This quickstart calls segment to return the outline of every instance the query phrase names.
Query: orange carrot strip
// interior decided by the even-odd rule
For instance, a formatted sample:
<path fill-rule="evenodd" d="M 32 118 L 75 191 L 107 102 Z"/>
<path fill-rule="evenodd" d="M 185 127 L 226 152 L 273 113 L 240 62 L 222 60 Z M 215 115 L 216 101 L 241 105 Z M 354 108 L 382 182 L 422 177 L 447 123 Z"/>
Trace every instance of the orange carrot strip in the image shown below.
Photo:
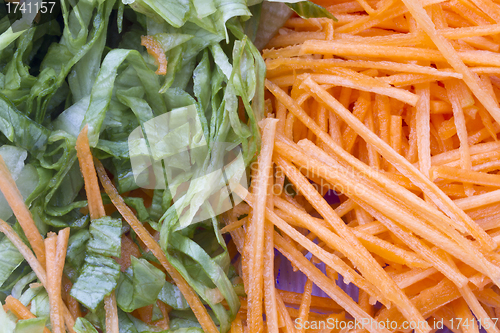
<path fill-rule="evenodd" d="M 465 116 L 460 102 L 459 96 L 460 86 L 456 80 L 444 83 L 448 91 L 448 96 L 451 102 L 453 110 L 455 124 L 460 143 L 460 164 L 462 169 L 467 170 L 471 170 L 472 166 L 469 149 L 468 138 Z M 475 193 L 471 185 L 466 183 L 464 184 L 466 193 L 469 197 Z"/>
<path fill-rule="evenodd" d="M 470 310 L 467 304 L 463 298 L 460 298 L 451 303 L 451 305 L 455 314 L 456 318 L 461 318 L 465 325 L 459 325 L 459 327 L 463 333 L 479 333 L 478 327 L 475 323 L 475 319 Z"/>
<path fill-rule="evenodd" d="M 386 189 L 398 191 L 401 189 L 393 183 L 389 184 L 388 180 L 382 177 L 377 173 L 370 170 L 366 170 L 366 165 L 364 165 L 341 149 L 337 146 L 335 144 L 328 135 L 322 135 L 322 131 L 315 128 L 317 127 L 307 115 L 305 115 L 303 110 L 295 104 L 296 103 L 286 95 L 281 92 L 283 91 L 268 81 L 265 83 L 271 91 L 286 105 L 289 110 L 295 114 L 309 127 L 314 128 L 316 133 L 339 157 L 350 164 L 358 170 L 362 170 L 363 174 L 380 182 Z M 398 192 L 397 196 L 409 199 L 407 203 L 411 200 L 415 199 L 416 201 L 414 206 L 412 205 L 416 211 L 420 211 L 420 209 L 425 207 L 428 208 L 421 199 L 414 197 L 412 193 L 407 191 L 408 193 L 404 194 Z M 498 273 L 496 268 L 485 260 L 484 256 L 482 261 L 489 271 L 496 275 Z M 472 248 L 469 246 L 468 251 L 474 251 L 475 256 L 478 249 Z M 429 220 L 431 221 L 435 218 L 444 217 L 440 214 L 436 215 L 433 214 L 434 218 Z M 466 245 L 465 240 L 461 239 L 457 234 L 457 240 L 461 240 L 464 245 Z M 303 166 L 308 166 L 310 158 L 307 163 L 303 164 Z M 327 167 L 326 170 L 331 169 Z M 319 169 L 323 170 L 322 167 Z"/>
<path fill-rule="evenodd" d="M 268 222 L 265 223 L 264 265 L 263 274 L 265 311 L 266 315 L 267 333 L 272 333 L 270 332 L 279 333 L 278 320 L 278 313 L 276 299 L 274 268 L 274 235 L 273 231 L 274 229 L 273 225 Z"/>
<path fill-rule="evenodd" d="M 431 179 L 443 178 L 452 181 L 463 182 L 495 187 L 500 187 L 500 175 L 494 174 L 489 174 L 481 172 L 464 170 L 463 169 L 446 166 L 431 167 Z"/>
<path fill-rule="evenodd" d="M 335 230 L 345 238 L 347 244 L 345 250 L 352 253 L 348 256 L 351 261 L 355 262 L 358 267 L 366 277 L 372 276 L 374 280 L 378 281 L 376 285 L 385 297 L 396 304 L 405 314 L 409 320 L 422 320 L 420 315 L 409 301 L 401 290 L 393 283 L 366 249 L 338 216 L 336 216 L 333 210 L 297 170 L 289 162 L 279 156 L 275 159 L 276 163 L 282 167 L 289 179 L 300 188 L 302 193 L 308 198 L 308 200 L 331 225 Z"/>
<path fill-rule="evenodd" d="M 496 323 L 493 322 L 490 317 L 486 312 L 482 305 L 480 304 L 469 285 L 467 285 L 459 289 L 464 301 L 466 302 L 465 307 L 468 311 L 467 306 L 468 306 L 478 320 L 483 324 L 485 328 L 488 333 L 499 333 L 500 331 L 496 326 Z M 444 253 L 443 255 L 452 266 L 457 267 L 455 263 L 448 254 Z M 457 317 L 463 315 L 463 313 L 457 313 Z M 469 315 L 467 313 L 461 318 L 464 318 Z M 466 312 L 465 310 L 461 312 Z M 472 314 L 469 316 L 472 317 Z"/>
<path fill-rule="evenodd" d="M 61 312 L 62 305 L 60 276 L 58 277 L 59 268 L 57 264 L 57 236 L 50 233 L 45 240 L 46 254 L 47 280 L 47 291 L 49 296 L 50 308 L 50 317 L 53 333 L 65 333 L 64 322 Z"/>
<path fill-rule="evenodd" d="M 69 238 L 70 234 L 70 229 L 68 226 L 67 228 L 60 230 L 57 236 L 56 249 L 55 267 L 54 276 L 55 280 L 54 282 L 57 286 L 55 292 L 58 299 L 57 302 L 60 302 L 61 308 L 60 320 L 63 325 L 66 315 L 67 317 L 66 311 L 63 307 L 64 303 L 61 296 L 62 288 L 62 282 L 63 272 L 66 256 L 68 245 Z M 75 320 L 74 316 L 72 319 Z M 70 311 L 70 316 L 72 315 Z"/>
<path fill-rule="evenodd" d="M 167 330 L 170 328 L 169 321 L 169 313 L 172 309 L 171 307 L 161 301 L 158 300 L 156 303 L 161 312 L 163 316 L 163 318 L 157 321 L 154 321 L 153 324 L 154 326 L 158 327 L 163 330 Z"/>
<path fill-rule="evenodd" d="M 299 317 L 303 323 L 307 321 L 308 321 L 308 317 L 311 303 L 311 296 L 313 284 L 311 280 L 309 279 L 308 278 L 304 287 L 304 292 L 302 298 L 302 299 L 299 310 Z M 304 333 L 305 331 L 303 326 L 302 328 L 298 330 L 298 333 Z"/>
<path fill-rule="evenodd" d="M 116 301 L 115 293 L 114 290 L 109 296 L 104 297 L 104 307 L 106 315 L 106 321 L 105 319 L 106 328 L 106 332 L 111 333 L 119 333 L 119 323 L 117 306 Z"/>
<path fill-rule="evenodd" d="M 416 85 L 416 92 L 419 97 L 419 101 L 416 106 L 417 112 L 416 117 L 417 142 L 419 162 L 419 169 L 424 175 L 428 177 L 431 164 L 430 139 L 430 129 L 429 125 L 430 121 L 430 89 L 429 84 Z"/>
<path fill-rule="evenodd" d="M 204 331 L 208 333 L 217 333 L 218 330 L 205 308 L 195 293 L 180 274 L 169 262 L 165 254 L 161 248 L 125 203 L 123 199 L 118 192 L 107 175 L 103 166 L 100 162 L 96 160 L 96 166 L 97 172 L 105 191 L 111 199 L 113 203 L 124 218 L 129 224 L 139 237 L 160 262 L 174 281 L 186 299 L 198 320 Z"/>
<path fill-rule="evenodd" d="M 286 310 L 289 309 L 285 306 L 284 302 L 279 293 L 277 294 L 276 295 L 277 305 L 279 313 L 279 319 L 282 324 L 278 326 L 284 327 L 285 332 L 290 333 L 294 333 L 295 331 L 295 326 L 290 316 L 290 313 Z"/>
<path fill-rule="evenodd" d="M 243 326 L 243 324 L 240 316 L 238 314 L 235 319 L 232 323 L 230 333 L 244 333 Z"/>
<path fill-rule="evenodd" d="M 350 44 L 346 43 L 340 43 L 336 41 L 310 40 L 293 48 L 298 48 L 299 52 L 295 52 L 292 56 L 312 54 L 331 54 L 341 56 L 353 56 L 364 57 L 387 58 L 405 60 L 420 60 L 438 62 L 446 61 L 446 58 L 437 50 L 409 47 L 382 46 L 369 44 L 354 43 Z M 475 51 L 463 51 L 457 52 L 459 59 L 468 65 L 481 66 L 497 66 L 500 62 L 500 58 L 498 58 L 496 53 L 485 51 Z M 278 53 L 276 54 L 268 52 L 263 54 L 270 58 L 276 58 L 282 55 Z M 457 73 L 463 74 L 456 69 Z"/>
<path fill-rule="evenodd" d="M 90 150 L 88 138 L 88 125 L 85 125 L 81 131 L 77 139 L 76 146 L 77 155 L 84 180 L 90 214 L 92 220 L 105 216 L 106 214 L 102 201 L 97 178 L 95 171 L 92 154 Z"/>
<path fill-rule="evenodd" d="M 373 316 L 373 307 L 370 303 L 370 296 L 365 292 L 361 290 L 360 289 L 358 299 L 358 303 L 361 309 L 362 309 L 367 313 L 372 316 Z"/>

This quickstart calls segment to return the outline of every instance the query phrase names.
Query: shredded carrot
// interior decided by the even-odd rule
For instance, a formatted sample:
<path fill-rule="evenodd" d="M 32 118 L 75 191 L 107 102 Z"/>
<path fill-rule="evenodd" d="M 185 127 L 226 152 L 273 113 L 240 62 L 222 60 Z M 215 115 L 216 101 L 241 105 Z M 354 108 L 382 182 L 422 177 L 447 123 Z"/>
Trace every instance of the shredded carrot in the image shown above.
<path fill-rule="evenodd" d="M 81 311 L 79 302 L 73 297 L 70 295 L 70 291 L 72 287 L 72 284 L 70 280 L 65 276 L 63 276 L 63 289 L 65 293 L 65 299 L 69 312 L 73 318 L 74 319 L 81 317 L 82 317 L 82 313 Z"/>
<path fill-rule="evenodd" d="M 159 320 L 153 322 L 153 325 L 163 330 L 168 330 L 170 327 L 169 316 L 169 312 L 173 309 L 168 305 L 159 300 L 156 303 L 161 312 L 163 316 L 163 318 Z"/>
<path fill-rule="evenodd" d="M 147 35 L 145 36 L 141 36 L 141 45 L 146 47 L 147 52 L 154 58 L 158 66 L 158 68 L 155 73 L 159 75 L 166 75 L 167 71 L 167 60 L 165 52 L 159 42 L 152 36 Z"/>
<path fill-rule="evenodd" d="M 251 225 L 253 229 L 251 241 L 250 252 L 247 256 L 250 260 L 249 282 L 248 289 L 248 296 L 250 304 L 248 318 L 250 331 L 259 332 L 262 330 L 262 305 L 264 242 L 264 235 L 265 225 L 264 218 L 267 194 L 271 168 L 273 146 L 277 123 L 277 121 L 269 119 L 262 125 L 263 129 L 263 133 L 261 154 L 259 158 L 257 173 L 252 184 L 252 188 L 256 197 L 259 201 L 251 216 Z"/>
<path fill-rule="evenodd" d="M 237 315 L 235 319 L 232 323 L 231 328 L 231 333 L 243 333 L 243 324 L 241 319 L 239 315 Z"/>
<path fill-rule="evenodd" d="M 92 154 L 90 150 L 88 138 L 88 125 L 85 125 L 77 138 L 76 149 L 81 171 L 84 179 L 85 187 L 91 219 L 96 219 L 105 216 L 106 214 L 102 201 L 97 178 L 95 171 Z"/>
<path fill-rule="evenodd" d="M 500 13 L 498 4 L 488 0 L 403 0 L 402 4 L 391 0 L 343 1 L 319 0 L 338 20 L 291 18 L 262 52 L 267 67 L 266 102 L 277 107 L 276 117 L 280 122 L 274 143 L 273 160 L 275 190 L 265 206 L 265 218 L 275 226 L 274 245 L 288 259 L 294 270 L 303 272 L 309 279 L 303 294 L 292 303 L 300 309 L 286 308 L 277 295 L 278 318 L 267 323 L 269 330 L 275 331 L 274 320 L 284 332 L 294 331 L 287 316 L 304 321 L 317 317 L 308 308 L 309 287 L 314 283 L 356 319 L 355 311 L 363 311 L 363 319 L 373 315 L 377 321 L 401 324 L 407 320 L 430 324 L 414 330 L 427 333 L 439 321 L 450 327 L 454 333 L 478 333 L 478 326 L 455 327 L 457 317 L 470 322 L 486 323 L 488 333 L 500 332 L 493 322 L 499 312 L 500 256 L 497 252 L 500 244 L 500 161 L 500 105 L 500 56 Z M 339 274 L 359 288 L 360 294 L 355 307 L 345 303 L 348 297 L 323 288 L 322 281 L 338 280 Z M 241 243 L 243 233 L 253 243 L 272 238 L 255 234 L 250 217 L 244 222 L 235 221 L 227 227 Z M 239 186 L 234 191 L 251 206 L 249 215 L 264 209 L 259 197 Z M 241 263 L 244 272 L 253 258 L 243 255 Z M 328 189 L 336 192 L 338 203 L 329 203 Z M 316 263 L 325 264 L 326 276 L 315 270 Z M 333 331 L 326 328 L 316 330 L 323 333 Z M 331 316 L 343 316 L 335 310 Z M 374 307 L 376 300 L 383 308 Z M 293 189 L 294 198 L 286 189 Z M 353 329 L 358 333 L 368 329 Z"/>
<path fill-rule="evenodd" d="M 50 307 L 50 316 L 53 333 L 65 333 L 64 324 L 64 320 L 62 316 L 61 280 L 62 276 L 58 275 L 60 270 L 58 266 L 57 255 L 57 245 L 58 237 L 54 234 L 49 233 L 45 241 L 46 252 L 47 284 L 48 286 L 47 291 L 49 295 Z"/>
<path fill-rule="evenodd" d="M 302 297 L 302 301 L 300 305 L 299 312 L 299 317 L 301 320 L 301 322 L 306 322 L 308 319 L 309 312 L 311 303 L 311 296 L 313 284 L 311 280 L 309 279 L 308 278 L 304 287 L 304 292 Z M 305 332 L 304 328 L 297 330 L 301 333 Z"/>

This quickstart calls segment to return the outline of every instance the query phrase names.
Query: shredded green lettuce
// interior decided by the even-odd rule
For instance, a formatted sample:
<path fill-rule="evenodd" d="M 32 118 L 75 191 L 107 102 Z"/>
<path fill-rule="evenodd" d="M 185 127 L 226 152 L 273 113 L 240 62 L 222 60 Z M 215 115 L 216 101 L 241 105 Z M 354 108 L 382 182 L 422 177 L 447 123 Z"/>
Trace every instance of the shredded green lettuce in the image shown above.
<path fill-rule="evenodd" d="M 155 303 L 165 283 L 165 274 L 146 260 L 133 257 L 131 257 L 131 263 L 130 272 L 121 275 L 116 294 L 118 306 L 125 312 L 131 312 L 139 308 L 147 306 Z"/>
<path fill-rule="evenodd" d="M 120 219 L 115 219 L 108 217 L 103 217 L 92 221 L 90 225 L 90 238 L 86 246 L 86 253 L 83 266 L 76 282 L 71 290 L 71 295 L 92 311 L 96 311 L 98 307 L 104 299 L 104 297 L 108 295 L 116 288 L 120 274 L 120 267 L 116 261 L 111 256 L 119 257 L 121 252 L 121 241 L 120 237 L 122 224 Z"/>

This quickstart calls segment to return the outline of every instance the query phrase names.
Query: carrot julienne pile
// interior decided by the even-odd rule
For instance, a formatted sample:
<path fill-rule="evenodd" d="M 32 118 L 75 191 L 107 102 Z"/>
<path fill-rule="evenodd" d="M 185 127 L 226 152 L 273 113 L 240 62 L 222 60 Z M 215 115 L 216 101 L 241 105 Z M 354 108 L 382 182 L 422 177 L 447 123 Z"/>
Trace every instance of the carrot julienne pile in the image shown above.
<path fill-rule="evenodd" d="M 243 306 L 232 326 L 233 332 L 338 332 L 356 322 L 373 323 L 354 330 L 372 332 L 411 331 L 405 324 L 412 323 L 416 332 L 432 332 L 442 323 L 454 332 L 478 332 L 481 327 L 489 333 L 499 332 L 500 298 L 500 171 L 498 134 L 500 130 L 500 29 L 500 6 L 496 1 L 482 0 L 420 1 L 411 0 L 337 1 L 315 1 L 329 10 L 339 20 L 291 18 L 262 52 L 267 66 L 267 118 L 261 121 L 262 145 L 260 157 L 252 169 L 252 182 L 249 190 L 236 186 L 235 192 L 246 201 L 224 217 L 226 225 L 223 231 L 231 234 L 248 298 L 248 306 Z M 274 249 L 278 250 L 293 266 L 308 277 L 300 302 L 291 303 L 275 285 L 276 267 Z M 339 275 L 359 288 L 359 296 L 355 300 L 335 285 Z M 329 298 L 311 296 L 312 285 L 319 287 Z M 334 302 L 338 307 L 325 309 L 317 306 L 318 302 Z M 324 198 L 335 190 L 339 202 L 333 204 Z M 327 268 L 325 274 L 316 267 L 320 262 Z M 335 325 L 327 325 L 329 318 L 338 320 Z"/>

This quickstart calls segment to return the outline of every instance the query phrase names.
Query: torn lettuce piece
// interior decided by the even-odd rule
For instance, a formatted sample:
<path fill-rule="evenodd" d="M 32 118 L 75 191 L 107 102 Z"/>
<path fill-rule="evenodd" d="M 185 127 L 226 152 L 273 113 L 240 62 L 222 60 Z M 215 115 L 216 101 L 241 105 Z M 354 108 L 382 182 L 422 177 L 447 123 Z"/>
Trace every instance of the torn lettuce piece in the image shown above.
<path fill-rule="evenodd" d="M 119 321 L 120 333 L 139 333 L 131 319 L 130 319 L 128 314 L 124 312 L 119 308 L 118 309 L 118 315 Z"/>
<path fill-rule="evenodd" d="M 87 243 L 90 238 L 90 233 L 87 229 L 83 229 L 70 236 L 68 243 L 67 253 L 66 258 L 66 262 L 70 264 L 74 268 L 78 270 L 80 269 L 84 262 L 85 258 L 86 251 L 86 247 Z"/>
<path fill-rule="evenodd" d="M 110 294 L 116 288 L 120 274 L 120 267 L 114 259 L 99 255 L 87 255 L 82 271 L 76 282 L 71 289 L 70 295 L 76 299 L 85 306 L 92 311 L 96 311 L 98 307 L 104 299 L 104 297 Z"/>
<path fill-rule="evenodd" d="M 37 277 L 35 273 L 31 272 L 23 277 L 16 283 L 12 289 L 11 293 L 12 297 L 13 297 L 19 300 L 22 295 L 24 290 L 26 289 L 28 284 L 34 281 Z"/>
<path fill-rule="evenodd" d="M 84 118 L 83 123 L 88 124 L 89 128 L 89 142 L 92 147 L 96 146 L 99 139 L 100 132 L 112 99 L 114 85 L 119 66 L 127 59 L 136 72 L 144 88 L 150 105 L 155 112 L 164 113 L 166 110 L 165 102 L 159 93 L 160 88 L 158 76 L 148 67 L 140 53 L 134 50 L 115 49 L 109 52 L 104 59 L 100 70 L 92 89 L 89 106 Z"/>
<path fill-rule="evenodd" d="M 16 327 L 14 333 L 43 333 L 47 319 L 48 318 L 42 317 L 38 318 L 36 318 L 30 319 L 20 320 L 16 323 Z"/>
<path fill-rule="evenodd" d="M 31 306 L 30 311 L 37 317 L 44 317 L 49 318 L 50 314 L 50 306 L 48 293 L 43 289 L 32 299 L 31 304 Z"/>
<path fill-rule="evenodd" d="M 164 284 L 161 291 L 158 296 L 158 299 L 168 305 L 177 310 L 184 310 L 189 309 L 189 305 L 181 292 L 177 286 L 167 281 Z"/>
<path fill-rule="evenodd" d="M 95 328 L 87 319 L 83 318 L 78 318 L 75 323 L 75 325 L 73 328 L 73 330 L 77 333 L 98 333 L 98 332 Z"/>
<path fill-rule="evenodd" d="M 131 259 L 131 266 L 127 272 L 121 275 L 116 294 L 118 306 L 125 312 L 131 312 L 139 308 L 150 305 L 155 303 L 162 288 L 165 282 L 166 277 L 164 273 L 144 259 L 138 259 L 132 256 Z"/>
<path fill-rule="evenodd" d="M 309 18 L 319 18 L 323 17 L 331 19 L 338 21 L 328 10 L 323 7 L 316 4 L 310 1 L 298 1 L 300 2 L 288 3 L 287 2 L 287 6 L 297 13 L 301 17 L 306 19 Z"/>
<path fill-rule="evenodd" d="M 87 249 L 88 253 L 110 257 L 112 256 L 119 257 L 121 253 L 121 237 L 120 237 L 122 225 L 121 219 L 116 219 L 106 216 L 105 217 L 99 218 L 92 221 L 89 229 L 91 237 L 87 245 Z"/>

